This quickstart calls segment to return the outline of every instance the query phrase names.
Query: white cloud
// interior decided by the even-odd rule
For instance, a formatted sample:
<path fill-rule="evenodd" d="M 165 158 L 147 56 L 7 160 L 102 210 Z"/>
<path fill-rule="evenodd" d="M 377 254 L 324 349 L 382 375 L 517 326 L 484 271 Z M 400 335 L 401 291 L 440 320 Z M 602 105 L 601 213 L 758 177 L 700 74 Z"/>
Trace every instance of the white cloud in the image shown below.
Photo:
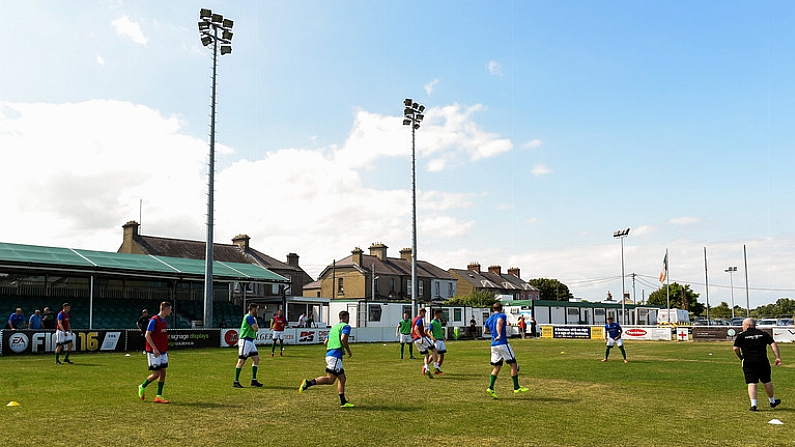
<path fill-rule="evenodd" d="M 96 63 L 102 66 L 106 65 L 104 60 L 100 55 L 96 55 Z"/>
<path fill-rule="evenodd" d="M 542 145 L 542 141 L 538 139 L 534 139 L 522 145 L 523 148 L 533 149 L 537 149 L 538 148 Z"/>
<path fill-rule="evenodd" d="M 426 84 L 424 87 L 425 90 L 427 95 L 431 95 L 433 92 L 435 88 L 439 83 L 439 79 L 434 79 L 434 80 Z"/>
<path fill-rule="evenodd" d="M 533 224 L 538 222 L 540 220 L 536 217 L 532 217 L 525 220 L 526 224 L 527 223 Z"/>
<path fill-rule="evenodd" d="M 696 217 L 689 217 L 685 216 L 683 217 L 673 218 L 668 221 L 671 223 L 677 225 L 687 225 L 697 223 L 701 221 L 701 219 Z"/>
<path fill-rule="evenodd" d="M 545 165 L 543 164 L 538 164 L 534 166 L 533 166 L 531 170 L 532 175 L 536 177 L 537 177 L 548 174 L 552 172 L 552 170 Z"/>
<path fill-rule="evenodd" d="M 496 76 L 503 76 L 502 67 L 503 69 L 502 65 L 495 61 L 491 61 L 486 65 L 486 69 L 490 72 L 489 73 Z"/>
<path fill-rule="evenodd" d="M 147 46 L 148 40 L 140 28 L 139 24 L 131 21 L 128 16 L 123 16 L 111 22 L 111 23 L 119 35 L 128 37 L 135 43 Z"/>

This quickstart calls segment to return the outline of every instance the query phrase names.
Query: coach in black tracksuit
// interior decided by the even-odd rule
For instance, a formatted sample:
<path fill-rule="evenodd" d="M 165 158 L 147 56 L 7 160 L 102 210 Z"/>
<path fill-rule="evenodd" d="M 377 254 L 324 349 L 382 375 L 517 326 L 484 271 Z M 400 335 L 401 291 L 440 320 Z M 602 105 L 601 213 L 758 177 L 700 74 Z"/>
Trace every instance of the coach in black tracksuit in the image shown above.
<path fill-rule="evenodd" d="M 771 366 L 767 354 L 767 345 L 770 345 L 775 356 L 775 365 L 780 367 L 781 361 L 778 346 L 770 334 L 756 328 L 755 320 L 747 317 L 743 322 L 743 331 L 736 337 L 733 349 L 735 353 L 742 362 L 742 367 L 748 388 L 748 394 L 751 400 L 750 411 L 757 411 L 757 383 L 762 382 L 769 400 L 771 408 L 775 408 L 781 401 L 775 398 L 771 376 Z"/>

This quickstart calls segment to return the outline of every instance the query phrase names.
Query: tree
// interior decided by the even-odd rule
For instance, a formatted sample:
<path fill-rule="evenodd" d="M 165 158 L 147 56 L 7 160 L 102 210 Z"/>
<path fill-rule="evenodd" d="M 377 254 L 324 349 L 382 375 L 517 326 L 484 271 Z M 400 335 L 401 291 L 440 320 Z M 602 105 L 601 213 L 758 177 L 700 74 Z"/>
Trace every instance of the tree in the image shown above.
<path fill-rule="evenodd" d="M 732 317 L 732 310 L 729 306 L 727 302 L 721 302 L 719 306 L 715 306 L 710 308 L 710 318 L 719 318 L 728 319 Z"/>
<path fill-rule="evenodd" d="M 531 279 L 527 282 L 540 290 L 540 299 L 545 300 L 568 301 L 569 299 L 574 297 L 567 286 L 556 279 L 540 278 L 535 279 Z"/>
<path fill-rule="evenodd" d="M 481 290 L 473 290 L 470 294 L 454 297 L 444 302 L 444 304 L 453 305 L 465 305 L 475 307 L 487 307 L 489 308 L 497 301 L 495 293 Z"/>
<path fill-rule="evenodd" d="M 794 313 L 795 315 L 795 300 L 787 298 L 780 298 L 774 304 L 762 305 L 751 311 L 758 317 L 784 317 L 791 318 Z"/>
<path fill-rule="evenodd" d="M 670 298 L 670 304 L 671 308 L 685 309 L 691 312 L 695 315 L 703 315 L 705 312 L 705 306 L 697 301 L 699 294 L 691 290 L 689 284 L 681 285 L 675 282 L 669 285 L 668 294 Z M 665 285 L 649 295 L 646 303 L 665 307 L 667 299 Z M 683 307 L 683 300 L 685 304 Z"/>

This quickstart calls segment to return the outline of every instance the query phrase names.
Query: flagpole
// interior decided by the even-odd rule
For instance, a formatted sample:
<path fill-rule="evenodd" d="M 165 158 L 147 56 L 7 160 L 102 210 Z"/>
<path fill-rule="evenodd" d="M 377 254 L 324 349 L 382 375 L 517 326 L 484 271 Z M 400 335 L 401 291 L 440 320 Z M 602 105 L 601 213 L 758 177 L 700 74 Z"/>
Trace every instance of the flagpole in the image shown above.
<path fill-rule="evenodd" d="M 669 266 L 668 253 L 668 249 L 666 249 L 665 260 L 664 265 L 665 269 L 666 291 L 666 304 L 667 308 L 668 320 L 670 326 L 670 283 Z"/>

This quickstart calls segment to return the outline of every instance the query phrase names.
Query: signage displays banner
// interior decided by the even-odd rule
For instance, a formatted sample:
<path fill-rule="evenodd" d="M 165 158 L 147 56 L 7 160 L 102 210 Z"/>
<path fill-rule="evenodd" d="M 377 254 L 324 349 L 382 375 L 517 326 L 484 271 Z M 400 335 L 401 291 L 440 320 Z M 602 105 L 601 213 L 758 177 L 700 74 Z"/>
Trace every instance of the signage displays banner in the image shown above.
<path fill-rule="evenodd" d="M 2 354 L 6 355 L 54 352 L 56 347 L 54 330 L 20 330 L 18 331 L 2 331 Z M 72 331 L 73 343 L 72 352 L 107 352 L 124 351 L 126 347 L 126 331 L 96 330 L 97 331 L 77 330 Z"/>
<path fill-rule="evenodd" d="M 168 330 L 168 349 L 195 348 L 215 348 L 220 346 L 220 331 L 216 329 L 178 329 L 174 330 Z"/>
<path fill-rule="evenodd" d="M 553 326 L 553 338 L 561 338 L 584 339 L 591 339 L 591 328 L 586 326 Z"/>

